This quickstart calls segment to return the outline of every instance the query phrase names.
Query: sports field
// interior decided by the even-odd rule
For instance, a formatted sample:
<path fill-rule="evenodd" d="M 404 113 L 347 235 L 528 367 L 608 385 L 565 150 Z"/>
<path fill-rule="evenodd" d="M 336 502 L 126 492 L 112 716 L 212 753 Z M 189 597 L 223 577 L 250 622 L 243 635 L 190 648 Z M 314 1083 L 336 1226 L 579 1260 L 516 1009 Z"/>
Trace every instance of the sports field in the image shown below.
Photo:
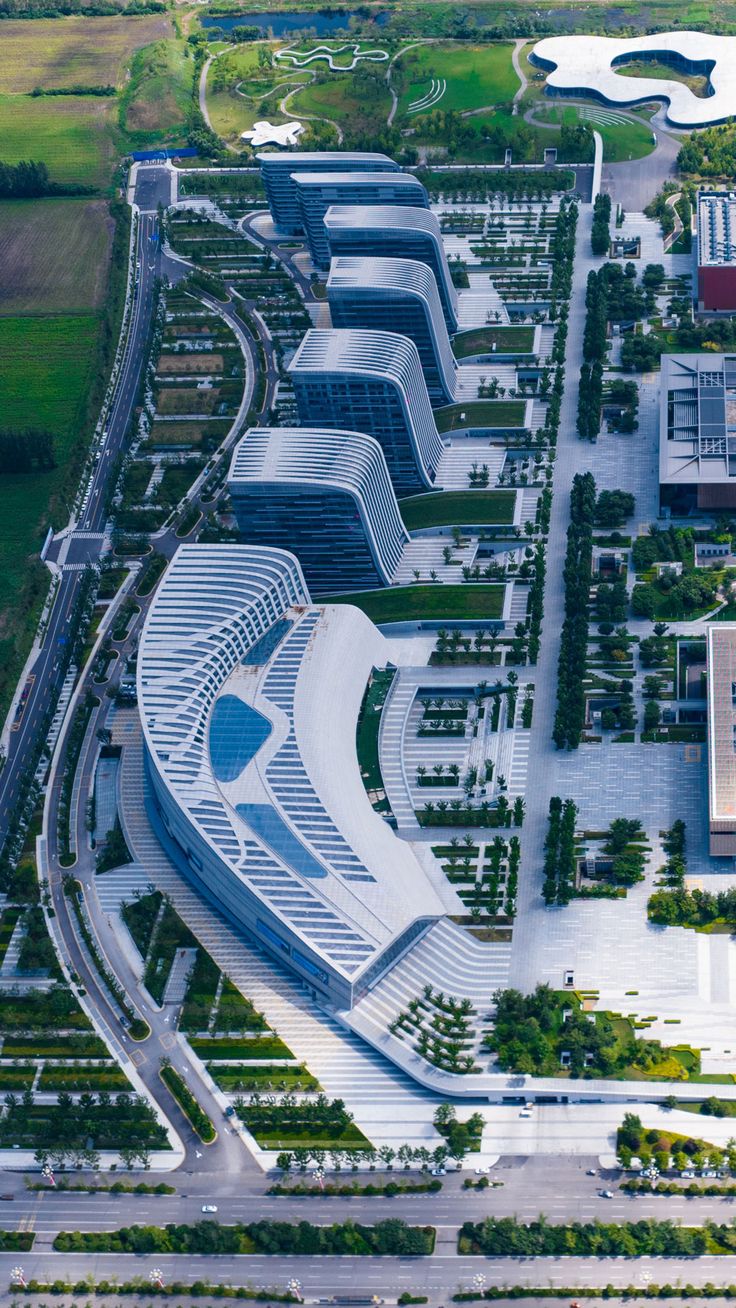
<path fill-rule="evenodd" d="M 165 15 L 121 18 L 112 17 L 67 17 L 60 19 L 6 20 L 2 26 L 2 57 L 0 61 L 0 94 L 21 94 L 37 87 L 62 88 L 77 85 L 121 85 L 133 50 L 171 32 L 171 22 Z"/>
<path fill-rule="evenodd" d="M 52 182 L 104 186 L 108 184 L 113 162 L 113 146 L 110 129 L 111 119 L 115 104 L 115 100 L 73 96 L 33 98 L 29 96 L 1 95 L 0 100 L 0 155 L 6 163 L 16 163 L 25 158 L 46 162 Z"/>
<path fill-rule="evenodd" d="M 393 80 L 395 85 L 401 80 L 402 86 L 398 117 L 421 118 L 421 113 L 434 109 L 462 111 L 509 103 L 520 85 L 511 61 L 512 45 L 505 43 L 492 43 L 476 46 L 460 43 L 446 44 L 432 43 L 407 50 L 394 64 Z M 433 81 L 446 83 L 446 91 L 425 109 L 412 114 L 410 106 L 429 95 Z"/>
<path fill-rule="evenodd" d="M 107 266 L 112 230 L 106 200 L 61 199 L 37 201 L 5 201 L 0 207 L 0 315 L 6 317 L 11 315 L 60 312 L 88 312 L 101 306 L 107 283 Z"/>

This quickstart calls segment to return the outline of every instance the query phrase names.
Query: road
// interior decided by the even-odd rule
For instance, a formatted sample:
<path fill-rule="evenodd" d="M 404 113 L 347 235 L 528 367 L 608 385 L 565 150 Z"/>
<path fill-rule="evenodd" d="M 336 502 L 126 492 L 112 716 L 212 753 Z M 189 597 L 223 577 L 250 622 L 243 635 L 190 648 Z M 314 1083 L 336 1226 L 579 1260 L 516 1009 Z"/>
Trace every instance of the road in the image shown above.
<path fill-rule="evenodd" d="M 171 171 L 163 167 L 139 169 L 135 199 L 140 211 L 136 253 L 140 273 L 125 352 L 98 462 L 94 472 L 86 506 L 69 542 L 43 643 L 31 671 L 33 678 L 18 729 L 11 732 L 6 762 L 0 777 L 0 844 L 4 842 L 34 751 L 49 714 L 53 711 L 64 677 L 64 648 L 71 639 L 70 626 L 82 580 L 82 565 L 98 556 L 105 521 L 108 480 L 126 440 L 145 360 L 156 279 L 161 275 L 161 257 L 157 233 L 157 205 L 170 201 Z"/>

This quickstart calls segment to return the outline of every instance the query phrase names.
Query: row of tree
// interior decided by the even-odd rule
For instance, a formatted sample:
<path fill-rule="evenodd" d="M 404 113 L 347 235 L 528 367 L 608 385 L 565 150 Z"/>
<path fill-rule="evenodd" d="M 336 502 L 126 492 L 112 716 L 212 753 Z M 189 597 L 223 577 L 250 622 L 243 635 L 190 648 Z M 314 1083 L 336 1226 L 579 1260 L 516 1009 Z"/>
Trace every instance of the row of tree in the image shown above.
<path fill-rule="evenodd" d="M 52 432 L 39 428 L 29 427 L 24 429 L 0 428 L 0 473 L 22 473 L 51 470 L 55 467 L 54 446 L 54 438 Z"/>
<path fill-rule="evenodd" d="M 545 850 L 543 896 L 546 904 L 568 904 L 573 895 L 575 882 L 575 845 L 574 836 L 578 810 L 572 799 L 562 800 L 559 796 L 553 796 L 550 801 L 547 833 L 544 846 Z"/>
<path fill-rule="evenodd" d="M 722 1247 L 720 1253 L 736 1248 L 736 1232 L 731 1225 L 711 1223 L 706 1227 L 683 1226 L 671 1221 L 644 1219 L 636 1222 L 606 1223 L 598 1221 L 551 1225 L 543 1217 L 527 1224 L 513 1217 L 499 1218 L 488 1217 L 482 1222 L 466 1221 L 460 1230 L 460 1251 L 500 1257 L 558 1256 L 637 1257 L 647 1256 L 692 1257 L 703 1253 L 716 1242 Z"/>
<path fill-rule="evenodd" d="M 562 629 L 558 673 L 557 705 L 552 738 L 558 748 L 577 749 L 585 718 L 585 696 L 583 683 L 585 674 L 589 625 L 588 610 L 593 547 L 592 534 L 596 501 L 595 481 L 591 473 L 575 474 L 571 494 L 571 519 L 567 535 L 567 550 L 563 575 L 565 590 L 565 615 Z"/>
<path fill-rule="evenodd" d="M 388 1218 L 370 1227 L 349 1221 L 320 1227 L 304 1220 L 296 1224 L 270 1220 L 224 1226 L 212 1221 L 201 1221 L 191 1225 L 133 1226 L 107 1232 L 60 1231 L 55 1240 L 54 1248 L 61 1252 L 220 1254 L 264 1253 L 271 1254 L 391 1255 L 395 1256 L 426 1255 L 432 1252 L 435 1233 L 433 1227 L 411 1227 L 400 1219 Z"/>
<path fill-rule="evenodd" d="M 591 246 L 593 254 L 599 258 L 607 255 L 610 244 L 610 234 L 611 200 L 608 194 L 600 193 L 594 201 L 593 218 L 591 233 Z"/>

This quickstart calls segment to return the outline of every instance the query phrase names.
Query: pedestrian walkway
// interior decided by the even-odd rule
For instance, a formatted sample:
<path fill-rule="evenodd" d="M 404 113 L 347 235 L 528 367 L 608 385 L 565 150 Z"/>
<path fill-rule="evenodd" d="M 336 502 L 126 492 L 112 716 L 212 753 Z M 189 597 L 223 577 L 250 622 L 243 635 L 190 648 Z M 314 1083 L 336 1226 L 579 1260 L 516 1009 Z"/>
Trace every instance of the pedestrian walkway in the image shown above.
<path fill-rule="evenodd" d="M 435 572 L 437 581 L 457 584 L 463 581 L 462 566 L 472 566 L 475 561 L 478 545 L 477 539 L 466 538 L 460 548 L 453 546 L 448 527 L 448 536 L 415 536 L 404 546 L 401 559 L 391 582 L 401 585 L 432 580 L 430 573 Z M 445 561 L 444 552 L 448 548 L 451 552 L 451 563 Z"/>

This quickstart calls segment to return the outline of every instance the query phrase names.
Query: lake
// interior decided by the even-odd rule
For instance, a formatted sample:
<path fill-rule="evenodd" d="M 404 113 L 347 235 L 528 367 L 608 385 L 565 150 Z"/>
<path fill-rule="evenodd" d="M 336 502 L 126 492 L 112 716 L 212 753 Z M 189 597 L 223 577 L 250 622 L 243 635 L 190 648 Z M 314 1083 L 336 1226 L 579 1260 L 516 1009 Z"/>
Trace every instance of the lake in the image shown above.
<path fill-rule="evenodd" d="M 269 11 L 237 15 L 207 16 L 202 19 L 202 28 L 218 27 L 227 32 L 240 25 L 257 26 L 266 33 L 271 28 L 275 37 L 282 37 L 297 31 L 308 29 L 314 30 L 318 36 L 330 35 L 337 31 L 346 30 L 351 17 L 365 18 L 364 14 L 347 10 L 343 12 L 303 11 Z M 373 20 L 377 26 L 382 26 L 387 22 L 390 16 L 389 12 L 380 12 Z"/>

